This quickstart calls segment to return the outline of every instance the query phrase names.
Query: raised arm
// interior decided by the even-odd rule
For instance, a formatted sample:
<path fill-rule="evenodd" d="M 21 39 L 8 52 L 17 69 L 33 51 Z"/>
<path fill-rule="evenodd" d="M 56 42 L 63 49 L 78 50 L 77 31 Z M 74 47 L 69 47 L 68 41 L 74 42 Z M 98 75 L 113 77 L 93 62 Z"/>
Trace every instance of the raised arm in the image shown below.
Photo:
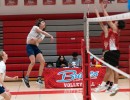
<path fill-rule="evenodd" d="M 117 32 L 117 26 L 111 21 L 107 21 L 108 25 L 113 29 L 113 31 Z M 101 7 L 103 11 L 104 16 L 109 16 L 109 15 L 106 10 L 105 7 L 107 5 L 102 2 L 101 5 Z"/>
<path fill-rule="evenodd" d="M 53 36 L 46 32 L 41 30 L 42 29 L 36 28 L 36 32 L 39 33 L 41 33 L 49 37 L 53 37 Z"/>
<path fill-rule="evenodd" d="M 47 31 L 42 31 L 41 29 L 37 28 L 36 27 L 36 31 L 37 33 L 41 33 L 51 38 L 51 42 L 52 41 L 54 40 L 53 36 L 46 32 Z"/>
<path fill-rule="evenodd" d="M 101 27 L 104 32 L 104 33 L 108 32 L 108 28 L 106 27 L 107 26 L 102 23 L 104 22 L 99 22 L 99 23 Z M 99 12 L 96 7 L 95 8 L 95 12 L 97 17 L 101 17 L 100 16 Z"/>

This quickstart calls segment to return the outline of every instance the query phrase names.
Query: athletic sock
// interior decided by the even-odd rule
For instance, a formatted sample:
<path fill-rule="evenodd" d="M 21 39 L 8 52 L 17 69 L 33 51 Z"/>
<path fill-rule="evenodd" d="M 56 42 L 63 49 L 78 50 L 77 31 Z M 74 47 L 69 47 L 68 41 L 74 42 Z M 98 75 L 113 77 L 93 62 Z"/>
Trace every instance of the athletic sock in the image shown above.
<path fill-rule="evenodd" d="M 38 76 L 38 80 L 41 80 L 42 78 L 42 76 Z"/>
<path fill-rule="evenodd" d="M 28 80 L 30 78 L 27 76 L 25 76 L 25 79 Z"/>
<path fill-rule="evenodd" d="M 113 86 L 113 82 L 110 82 L 110 86 Z"/>
<path fill-rule="evenodd" d="M 111 82 L 109 81 L 107 81 L 105 85 L 106 86 Z"/>
<path fill-rule="evenodd" d="M 110 90 L 112 88 L 113 84 L 113 82 L 110 82 L 110 84 L 107 90 Z"/>

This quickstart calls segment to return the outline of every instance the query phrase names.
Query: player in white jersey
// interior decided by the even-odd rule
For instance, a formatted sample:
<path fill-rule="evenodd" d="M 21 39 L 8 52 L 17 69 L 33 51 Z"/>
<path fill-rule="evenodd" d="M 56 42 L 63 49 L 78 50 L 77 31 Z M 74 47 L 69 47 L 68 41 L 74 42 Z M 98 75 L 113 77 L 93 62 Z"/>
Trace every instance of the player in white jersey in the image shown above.
<path fill-rule="evenodd" d="M 8 56 L 4 51 L 0 51 L 0 94 L 4 99 L 5 100 L 10 100 L 11 99 L 11 95 L 8 88 L 7 87 L 4 83 L 4 80 L 14 80 L 18 79 L 18 76 L 12 77 L 6 76 L 6 67 L 5 63 L 8 58 Z"/>
<path fill-rule="evenodd" d="M 30 65 L 29 63 L 28 70 L 26 76 L 22 79 L 25 85 L 29 88 L 30 88 L 29 80 L 29 76 L 32 69 L 35 64 L 35 62 L 37 59 L 40 63 L 39 72 L 37 80 L 37 83 L 41 85 L 43 84 L 42 80 L 42 76 L 43 70 L 45 63 L 44 56 L 43 58 L 42 52 L 38 47 L 39 43 L 43 41 L 44 37 L 47 36 L 51 38 L 51 42 L 53 40 L 53 36 L 48 33 L 45 31 L 44 32 L 45 26 L 45 21 L 42 19 L 38 19 L 35 24 L 32 28 L 29 34 L 28 33 L 26 44 L 27 42 L 26 49 L 27 53 L 30 60 Z"/>

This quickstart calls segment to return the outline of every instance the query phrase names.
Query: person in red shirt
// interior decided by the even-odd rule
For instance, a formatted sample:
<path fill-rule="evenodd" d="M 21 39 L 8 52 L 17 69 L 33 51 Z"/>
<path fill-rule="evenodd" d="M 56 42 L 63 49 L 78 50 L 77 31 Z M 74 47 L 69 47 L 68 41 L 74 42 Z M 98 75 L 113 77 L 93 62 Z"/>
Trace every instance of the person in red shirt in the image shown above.
<path fill-rule="evenodd" d="M 110 27 L 110 29 L 105 28 L 107 31 L 108 29 L 108 32 L 107 39 L 104 38 L 104 44 L 108 43 L 105 54 L 104 55 L 104 61 L 117 68 L 118 68 L 120 55 L 119 46 L 119 38 L 120 30 L 124 28 L 125 28 L 125 22 L 121 20 L 117 21 L 111 22 L 113 21 L 108 21 L 107 23 Z M 103 88 L 104 88 L 109 77 L 113 74 L 114 76 L 114 84 L 111 89 L 110 92 L 110 96 L 114 96 L 118 91 L 119 90 L 118 85 L 118 73 L 113 70 L 109 68 L 110 69 L 110 73 L 106 73 L 104 77 L 104 79 L 101 85 L 98 87 L 96 89 L 97 92 L 101 90 Z M 104 16 L 109 16 L 105 8 L 106 6 L 106 4 L 101 3 L 102 11 L 103 9 Z M 107 32 L 103 30 L 105 33 Z"/>
<path fill-rule="evenodd" d="M 101 85 L 96 88 L 95 91 L 96 92 L 103 91 L 104 90 L 109 91 L 113 84 L 113 80 L 114 81 L 112 77 L 113 77 L 113 73 L 111 69 L 108 67 L 106 67 L 106 71 L 104 79 Z M 109 50 L 109 29 L 110 29 L 109 25 L 105 24 L 107 23 L 99 22 L 100 25 L 103 31 L 101 33 L 102 42 L 103 52 L 103 60 L 107 60 L 105 59 L 104 58 L 105 53 Z M 95 12 L 97 17 L 100 17 L 98 10 L 95 8 Z"/>

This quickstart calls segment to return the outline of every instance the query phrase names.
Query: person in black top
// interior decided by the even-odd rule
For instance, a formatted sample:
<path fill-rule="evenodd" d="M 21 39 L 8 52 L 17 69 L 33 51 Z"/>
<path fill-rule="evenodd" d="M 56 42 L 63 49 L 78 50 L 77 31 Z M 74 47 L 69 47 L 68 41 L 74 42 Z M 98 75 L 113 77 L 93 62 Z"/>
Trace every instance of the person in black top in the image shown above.
<path fill-rule="evenodd" d="M 68 67 L 68 63 L 64 56 L 59 56 L 59 57 L 56 62 L 56 67 L 59 68 Z"/>

